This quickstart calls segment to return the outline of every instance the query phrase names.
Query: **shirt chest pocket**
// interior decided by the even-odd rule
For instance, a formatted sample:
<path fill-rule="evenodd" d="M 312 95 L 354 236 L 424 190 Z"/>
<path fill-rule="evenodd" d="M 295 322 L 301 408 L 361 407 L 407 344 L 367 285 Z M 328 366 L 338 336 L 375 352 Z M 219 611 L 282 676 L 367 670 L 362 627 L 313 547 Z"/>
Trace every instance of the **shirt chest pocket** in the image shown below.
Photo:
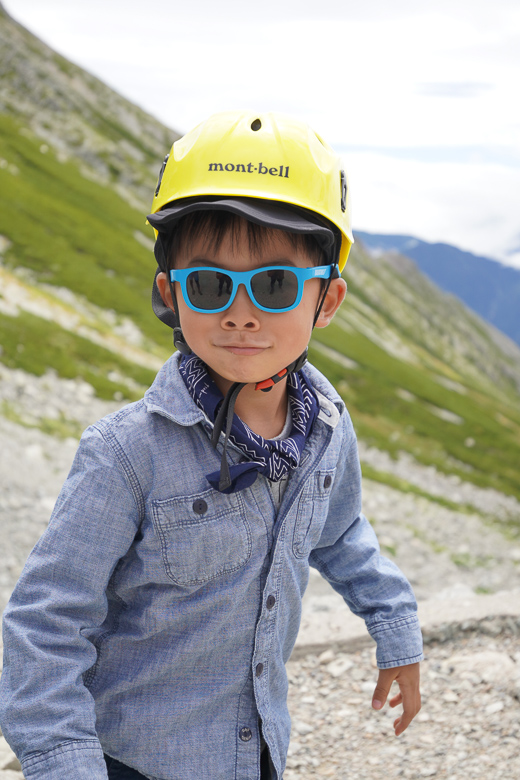
<path fill-rule="evenodd" d="M 295 556 L 299 558 L 308 556 L 319 540 L 327 517 L 331 490 L 335 475 L 335 469 L 317 471 L 306 485 L 299 499 L 293 537 L 293 551 Z"/>
<path fill-rule="evenodd" d="M 252 547 L 250 530 L 245 518 L 243 503 L 238 494 L 224 496 L 211 489 L 200 494 L 154 501 L 151 508 L 154 525 L 161 544 L 164 565 L 169 578 L 178 585 L 196 585 L 204 583 L 241 568 L 250 559 Z"/>

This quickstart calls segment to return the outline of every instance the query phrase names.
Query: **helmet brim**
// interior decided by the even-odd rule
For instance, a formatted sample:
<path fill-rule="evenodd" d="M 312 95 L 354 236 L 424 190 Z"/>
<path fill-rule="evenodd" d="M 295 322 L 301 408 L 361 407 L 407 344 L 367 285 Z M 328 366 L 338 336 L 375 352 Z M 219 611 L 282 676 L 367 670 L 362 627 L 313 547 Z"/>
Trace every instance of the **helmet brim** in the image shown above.
<path fill-rule="evenodd" d="M 326 225 L 323 218 L 302 208 L 289 206 L 283 203 L 255 198 L 232 197 L 228 198 L 188 199 L 169 203 L 158 212 L 148 215 L 147 220 L 158 233 L 167 234 L 173 230 L 177 221 L 187 214 L 199 211 L 229 211 L 257 224 L 270 228 L 278 229 L 293 233 L 314 236 L 324 252 L 328 263 L 337 263 L 341 242 L 341 233 L 330 223 Z"/>

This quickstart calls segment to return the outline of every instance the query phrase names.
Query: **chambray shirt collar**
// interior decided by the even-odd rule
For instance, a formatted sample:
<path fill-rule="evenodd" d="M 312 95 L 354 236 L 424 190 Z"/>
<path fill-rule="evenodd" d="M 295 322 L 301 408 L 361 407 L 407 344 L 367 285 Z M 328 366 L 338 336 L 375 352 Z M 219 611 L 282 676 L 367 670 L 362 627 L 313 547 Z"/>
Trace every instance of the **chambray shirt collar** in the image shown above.
<path fill-rule="evenodd" d="M 195 404 L 180 375 L 178 368 L 181 356 L 177 351 L 164 365 L 158 373 L 153 384 L 145 393 L 144 400 L 148 412 L 160 414 L 183 426 L 191 426 L 201 422 L 210 422 L 202 410 Z M 307 362 L 304 369 L 317 395 L 320 408 L 318 419 L 330 427 L 335 428 L 345 408 L 344 402 L 319 371 Z"/>
<path fill-rule="evenodd" d="M 204 421 L 208 422 L 207 418 L 202 410 L 195 404 L 180 375 L 178 365 L 182 356 L 177 351 L 163 366 L 158 373 L 155 380 L 144 396 L 144 401 L 148 412 L 157 413 L 176 422 L 180 425 L 188 427 Z"/>

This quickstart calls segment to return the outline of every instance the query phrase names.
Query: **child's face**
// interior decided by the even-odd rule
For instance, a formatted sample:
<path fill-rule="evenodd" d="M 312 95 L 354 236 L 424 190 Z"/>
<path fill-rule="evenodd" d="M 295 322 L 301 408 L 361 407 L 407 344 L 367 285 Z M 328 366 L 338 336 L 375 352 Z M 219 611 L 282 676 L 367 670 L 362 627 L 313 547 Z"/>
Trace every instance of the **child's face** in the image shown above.
<path fill-rule="evenodd" d="M 320 279 L 312 279 L 305 282 L 301 303 L 293 310 L 281 313 L 264 312 L 255 306 L 243 285 L 239 286 L 236 296 L 228 309 L 219 313 L 200 313 L 193 310 L 184 301 L 179 284 L 175 282 L 179 314 L 184 337 L 191 348 L 206 364 L 220 390 L 225 393 L 232 382 L 256 383 L 274 375 L 299 357 L 309 342 L 314 317 L 321 289 Z M 313 261 L 300 249 L 296 249 L 282 231 L 270 231 L 270 240 L 263 242 L 256 252 L 252 253 L 246 228 L 243 226 L 234 238 L 229 231 L 216 250 L 201 236 L 180 246 L 175 258 L 175 267 L 179 269 L 208 265 L 232 271 L 248 271 L 275 264 L 305 268 L 313 267 Z M 341 279 L 332 281 L 317 327 L 323 327 L 329 322 L 344 296 L 346 283 Z M 160 292 L 166 304 L 173 307 L 165 274 L 160 274 L 157 280 Z"/>

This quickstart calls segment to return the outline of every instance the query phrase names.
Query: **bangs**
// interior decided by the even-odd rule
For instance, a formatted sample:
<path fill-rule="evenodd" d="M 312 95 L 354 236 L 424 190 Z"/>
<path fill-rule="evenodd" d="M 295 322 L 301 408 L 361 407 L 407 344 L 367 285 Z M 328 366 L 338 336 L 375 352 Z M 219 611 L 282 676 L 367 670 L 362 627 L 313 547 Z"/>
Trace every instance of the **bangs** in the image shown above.
<path fill-rule="evenodd" d="M 257 224 L 229 211 L 197 211 L 188 214 L 179 220 L 168 242 L 167 253 L 170 267 L 175 269 L 175 259 L 179 251 L 188 243 L 202 239 L 206 250 L 218 251 L 225 238 L 230 236 L 232 248 L 238 245 L 244 229 L 246 230 L 251 255 L 256 256 L 276 239 L 285 238 L 294 250 L 306 256 L 315 265 L 325 264 L 325 254 L 314 236 L 290 232 Z"/>

